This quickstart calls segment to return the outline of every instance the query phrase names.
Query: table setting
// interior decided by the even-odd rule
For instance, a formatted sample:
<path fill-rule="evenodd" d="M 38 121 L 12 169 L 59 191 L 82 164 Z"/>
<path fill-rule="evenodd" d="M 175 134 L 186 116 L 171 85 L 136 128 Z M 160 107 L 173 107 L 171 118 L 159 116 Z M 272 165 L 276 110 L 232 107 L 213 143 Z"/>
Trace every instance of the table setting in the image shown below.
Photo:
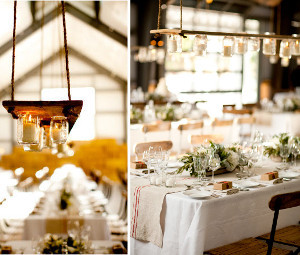
<path fill-rule="evenodd" d="M 225 145 L 211 143 L 207 146 L 201 146 L 196 148 L 191 152 L 181 156 L 177 162 L 177 167 L 171 172 L 175 183 L 170 187 L 167 182 L 168 163 L 170 159 L 163 163 L 160 156 L 168 154 L 159 150 L 155 152 L 150 148 L 145 154 L 147 170 L 135 169 L 134 172 L 145 171 L 142 176 L 131 175 L 131 227 L 130 232 L 133 254 L 137 254 L 142 248 L 145 254 L 200 254 L 206 250 L 227 244 L 245 238 L 266 233 L 271 225 L 272 213 L 267 206 L 269 200 L 273 195 L 298 190 L 300 182 L 300 167 L 296 164 L 300 152 L 299 139 L 286 134 L 278 134 L 265 142 L 261 133 L 257 133 L 252 143 Z M 295 208 L 288 211 L 283 211 L 279 223 L 279 227 L 298 223 L 299 209 Z M 241 231 L 242 225 L 248 231 Z M 175 165 L 173 160 L 171 164 Z"/>

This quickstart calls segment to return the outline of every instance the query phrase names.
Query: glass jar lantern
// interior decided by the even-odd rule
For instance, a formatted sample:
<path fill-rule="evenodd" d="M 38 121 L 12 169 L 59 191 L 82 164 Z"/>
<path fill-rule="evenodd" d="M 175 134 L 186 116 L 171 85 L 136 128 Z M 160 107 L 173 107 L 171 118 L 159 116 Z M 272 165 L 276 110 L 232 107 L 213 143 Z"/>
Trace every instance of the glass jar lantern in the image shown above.
<path fill-rule="evenodd" d="M 24 152 L 25 151 L 38 152 L 42 151 L 44 143 L 43 141 L 44 131 L 42 127 L 40 128 L 39 137 L 39 143 L 37 144 L 27 144 L 23 145 Z"/>
<path fill-rule="evenodd" d="M 69 127 L 68 121 L 66 117 L 58 116 L 54 116 L 56 117 L 52 117 L 50 124 L 50 136 L 52 143 L 57 144 L 62 144 L 66 143 L 68 137 L 68 133 Z"/>
<path fill-rule="evenodd" d="M 238 54 L 245 54 L 247 51 L 248 42 L 248 38 L 244 37 L 236 37 L 235 40 L 235 53 Z"/>
<path fill-rule="evenodd" d="M 170 53 L 181 53 L 182 51 L 182 37 L 180 35 L 170 34 L 172 35 L 168 35 L 167 44 L 167 51 Z"/>
<path fill-rule="evenodd" d="M 252 37 L 248 39 L 248 48 L 250 51 L 259 52 L 260 50 L 260 39 L 255 37 Z"/>
<path fill-rule="evenodd" d="M 44 125 L 43 128 L 44 132 L 43 133 L 43 148 L 50 148 L 52 147 L 52 143 L 50 135 L 50 125 Z"/>
<path fill-rule="evenodd" d="M 17 142 L 22 145 L 28 145 L 32 144 L 35 145 L 39 144 L 40 140 L 40 120 L 38 116 L 36 116 L 29 114 L 23 114 L 25 115 L 20 115 L 17 122 Z"/>
<path fill-rule="evenodd" d="M 263 39 L 263 54 L 268 55 L 276 55 L 276 39 L 272 38 L 265 38 L 267 39 Z M 266 32 L 265 35 L 275 35 L 275 33 Z"/>
<path fill-rule="evenodd" d="M 234 37 L 230 36 L 225 36 L 223 39 L 223 56 L 226 57 L 231 57 L 233 54 L 234 53 L 235 41 Z"/>
<path fill-rule="evenodd" d="M 193 46 L 193 51 L 196 56 L 205 56 L 207 52 L 207 42 L 208 40 L 206 35 L 196 35 L 194 39 Z"/>
<path fill-rule="evenodd" d="M 280 44 L 280 57 L 282 58 L 286 58 L 290 59 L 291 57 L 291 49 L 290 44 L 291 44 L 289 40 L 282 40 Z"/>
<path fill-rule="evenodd" d="M 300 39 L 294 39 L 296 40 L 292 40 L 291 45 L 291 51 L 292 55 L 296 56 L 300 56 Z M 294 34 L 291 36 L 295 37 L 299 37 L 300 35 L 298 34 Z"/>

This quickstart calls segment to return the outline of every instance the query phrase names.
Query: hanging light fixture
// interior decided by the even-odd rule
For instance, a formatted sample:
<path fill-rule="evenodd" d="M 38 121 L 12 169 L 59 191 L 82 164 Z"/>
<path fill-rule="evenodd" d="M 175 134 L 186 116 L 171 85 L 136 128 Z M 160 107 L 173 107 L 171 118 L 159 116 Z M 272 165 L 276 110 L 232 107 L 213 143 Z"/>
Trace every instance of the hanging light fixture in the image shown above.
<path fill-rule="evenodd" d="M 83 102 L 82 100 L 71 100 L 69 67 L 68 56 L 67 35 L 65 17 L 65 10 L 64 1 L 61 1 L 63 23 L 64 43 L 66 67 L 68 90 L 68 100 L 64 101 L 16 101 L 14 97 L 14 93 L 15 53 L 16 25 L 16 21 L 17 1 L 15 0 L 14 3 L 14 14 L 13 37 L 12 71 L 11 86 L 11 100 L 5 101 L 2 103 L 5 109 L 11 114 L 14 119 L 18 119 L 17 126 L 17 140 L 20 145 L 24 145 L 26 150 L 40 151 L 44 144 L 44 139 L 46 147 L 50 146 L 50 140 L 58 144 L 62 144 L 66 142 L 68 133 L 72 128 L 80 114 L 82 108 Z M 50 123 L 53 128 L 51 132 Z"/>
<path fill-rule="evenodd" d="M 276 55 L 276 47 L 277 41 L 288 41 L 291 53 L 296 56 L 300 56 L 300 35 L 277 35 L 273 33 L 268 32 L 264 34 L 237 33 L 223 32 L 200 31 L 190 30 L 183 30 L 182 25 L 182 0 L 180 0 L 180 29 L 160 29 L 160 12 L 161 0 L 159 0 L 158 25 L 156 30 L 150 30 L 150 34 L 155 34 L 159 36 L 165 34 L 169 37 L 168 41 L 170 45 L 172 44 L 168 50 L 168 52 L 181 52 L 181 49 L 178 50 L 176 47 L 176 42 L 180 41 L 178 37 L 186 37 L 186 35 L 193 35 L 197 36 L 201 35 L 208 36 L 223 36 L 223 47 L 222 52 L 223 56 L 229 57 L 234 54 L 245 54 L 249 44 L 249 50 L 258 52 L 260 49 L 260 40 L 263 40 L 263 54 L 271 57 Z M 287 50 L 284 51 L 287 53 Z"/>

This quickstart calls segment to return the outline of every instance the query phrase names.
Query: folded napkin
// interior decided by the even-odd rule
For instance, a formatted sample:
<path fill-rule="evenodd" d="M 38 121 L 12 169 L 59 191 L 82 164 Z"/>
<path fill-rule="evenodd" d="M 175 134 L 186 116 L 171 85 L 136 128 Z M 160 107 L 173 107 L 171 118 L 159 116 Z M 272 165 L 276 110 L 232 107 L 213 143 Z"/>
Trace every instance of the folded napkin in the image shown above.
<path fill-rule="evenodd" d="M 186 190 L 186 186 L 182 184 L 177 184 L 177 186 L 173 188 L 160 187 L 156 186 L 151 186 L 148 179 L 137 178 L 131 181 L 131 198 L 130 202 L 131 210 L 131 221 L 130 236 L 138 240 L 144 241 L 148 241 L 156 245 L 161 248 L 163 244 L 163 236 L 162 229 L 160 223 L 160 216 L 164 199 L 166 194 L 178 192 Z"/>

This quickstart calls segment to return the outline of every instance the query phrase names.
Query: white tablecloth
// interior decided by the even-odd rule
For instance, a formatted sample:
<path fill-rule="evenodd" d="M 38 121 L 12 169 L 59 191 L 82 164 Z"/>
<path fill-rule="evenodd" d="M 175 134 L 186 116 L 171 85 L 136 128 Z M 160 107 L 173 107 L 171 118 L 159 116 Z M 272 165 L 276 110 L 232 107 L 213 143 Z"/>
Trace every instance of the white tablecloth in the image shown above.
<path fill-rule="evenodd" d="M 254 189 L 250 191 L 242 191 L 237 194 L 220 198 L 213 198 L 206 200 L 197 200 L 184 196 L 182 192 L 166 195 L 161 214 L 161 223 L 164 235 L 163 240 L 163 247 L 160 248 L 149 242 L 143 242 L 130 238 L 131 254 L 138 255 L 168 254 L 172 255 L 181 254 L 197 255 L 202 254 L 203 251 L 227 244 L 249 237 L 255 237 L 265 233 L 270 232 L 273 218 L 273 212 L 269 209 L 268 204 L 271 197 L 277 194 L 300 190 L 300 178 L 295 180 L 265 187 Z M 300 219 L 300 207 L 280 211 L 280 213 L 277 227 L 279 228 L 298 223 Z M 275 163 L 268 163 L 266 167 L 260 169 L 259 172 L 264 173 L 274 169 Z M 234 174 L 219 175 L 216 179 L 223 180 L 230 180 L 234 179 Z"/>
<path fill-rule="evenodd" d="M 25 255 L 26 254 L 33 254 L 32 243 L 32 241 L 8 241 L 10 242 L 6 242 L 5 245 L 12 246 L 13 251 L 19 253 L 23 251 Z M 95 250 L 95 254 L 96 254 L 100 253 L 96 251 L 104 250 L 103 249 L 103 247 L 111 248 L 113 245 L 121 245 L 124 249 L 124 247 L 121 242 L 115 241 L 92 241 L 92 246 Z"/>

